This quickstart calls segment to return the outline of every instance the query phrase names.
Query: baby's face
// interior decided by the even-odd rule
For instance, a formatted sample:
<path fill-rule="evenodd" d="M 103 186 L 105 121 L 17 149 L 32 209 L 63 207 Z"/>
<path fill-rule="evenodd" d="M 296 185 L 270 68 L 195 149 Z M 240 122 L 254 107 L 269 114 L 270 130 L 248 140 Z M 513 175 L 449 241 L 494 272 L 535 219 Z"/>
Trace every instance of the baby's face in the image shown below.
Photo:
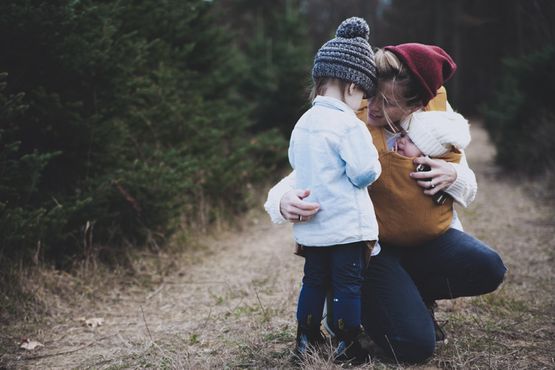
<path fill-rule="evenodd" d="M 412 141 L 404 132 L 397 140 L 397 152 L 401 155 L 408 157 L 419 157 L 423 155 L 423 154 Z"/>

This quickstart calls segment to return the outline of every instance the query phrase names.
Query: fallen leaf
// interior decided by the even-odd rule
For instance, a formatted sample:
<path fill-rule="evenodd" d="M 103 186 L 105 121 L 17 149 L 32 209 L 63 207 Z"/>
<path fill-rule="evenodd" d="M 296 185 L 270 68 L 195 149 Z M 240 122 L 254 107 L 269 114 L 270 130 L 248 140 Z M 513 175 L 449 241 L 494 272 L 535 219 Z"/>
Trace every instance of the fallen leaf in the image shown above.
<path fill-rule="evenodd" d="M 37 341 L 30 340 L 26 338 L 20 343 L 20 348 L 22 349 L 29 350 L 33 350 L 39 347 L 43 347 L 45 346 L 41 343 Z"/>
<path fill-rule="evenodd" d="M 90 318 L 85 320 L 85 325 L 90 328 L 95 328 L 103 325 L 104 319 L 102 318 Z"/>

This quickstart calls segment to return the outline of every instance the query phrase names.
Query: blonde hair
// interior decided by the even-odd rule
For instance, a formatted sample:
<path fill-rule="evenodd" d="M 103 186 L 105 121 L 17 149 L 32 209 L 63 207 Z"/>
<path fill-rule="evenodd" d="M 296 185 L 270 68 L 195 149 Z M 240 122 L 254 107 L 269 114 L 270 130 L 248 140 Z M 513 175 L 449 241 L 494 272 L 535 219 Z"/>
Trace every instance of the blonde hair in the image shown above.
<path fill-rule="evenodd" d="M 404 111 L 412 110 L 422 105 L 422 98 L 419 93 L 419 88 L 417 83 L 406 66 L 401 62 L 395 54 L 387 50 L 382 49 L 378 49 L 375 55 L 375 59 L 379 82 L 391 82 L 393 85 L 393 93 L 398 92 L 400 96 L 394 96 L 396 105 Z M 387 100 L 382 91 L 376 92 L 381 96 L 382 102 L 382 109 L 387 122 L 394 132 L 397 131 L 386 110 L 385 103 Z"/>

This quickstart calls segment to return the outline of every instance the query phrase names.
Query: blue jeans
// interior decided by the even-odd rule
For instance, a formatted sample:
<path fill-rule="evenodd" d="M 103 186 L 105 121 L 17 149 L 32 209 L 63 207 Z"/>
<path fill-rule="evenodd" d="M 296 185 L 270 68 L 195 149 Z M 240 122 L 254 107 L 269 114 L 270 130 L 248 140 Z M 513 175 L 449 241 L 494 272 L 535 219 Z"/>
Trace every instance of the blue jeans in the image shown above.
<path fill-rule="evenodd" d="M 479 295 L 494 291 L 501 283 L 507 270 L 498 254 L 482 242 L 463 232 L 450 228 L 446 233 L 425 245 L 412 248 L 401 248 L 383 245 L 381 253 L 371 259 L 368 267 L 365 271 L 362 292 L 362 322 L 365 330 L 384 351 L 402 362 L 422 362 L 431 356 L 435 349 L 435 336 L 434 325 L 426 305 L 436 300 Z"/>
<path fill-rule="evenodd" d="M 359 329 L 361 322 L 361 300 L 362 274 L 364 267 L 366 243 L 360 242 L 326 247 L 304 247 L 305 261 L 303 283 L 299 298 L 297 310 L 297 319 L 302 331 L 310 332 L 319 328 L 325 299 L 330 286 L 333 292 L 333 320 L 334 324 L 345 329 Z"/>

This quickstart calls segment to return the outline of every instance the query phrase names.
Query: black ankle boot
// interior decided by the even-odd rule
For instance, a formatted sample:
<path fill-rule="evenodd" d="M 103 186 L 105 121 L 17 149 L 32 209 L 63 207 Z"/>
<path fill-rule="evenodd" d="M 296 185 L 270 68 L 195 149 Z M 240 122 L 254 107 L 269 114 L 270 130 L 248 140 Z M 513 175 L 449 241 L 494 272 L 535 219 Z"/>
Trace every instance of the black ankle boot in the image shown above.
<path fill-rule="evenodd" d="M 337 363 L 346 363 L 354 365 L 361 364 L 369 361 L 369 352 L 370 340 L 361 328 L 352 328 L 350 329 L 338 329 L 337 334 L 339 341 L 338 345 L 334 353 L 334 361 Z"/>
<path fill-rule="evenodd" d="M 426 305 L 428 310 L 431 316 L 434 326 L 435 334 L 435 338 L 436 342 L 446 344 L 447 342 L 447 336 L 444 330 L 443 331 L 443 326 L 447 323 L 445 322 L 441 323 L 443 324 L 438 323 L 438 322 L 435 317 L 435 310 L 436 310 L 438 306 L 436 302 L 434 301 L 430 301 L 432 302 L 426 303 Z"/>
<path fill-rule="evenodd" d="M 305 358 L 308 351 L 311 347 L 314 347 L 325 343 L 325 338 L 322 334 L 319 326 L 313 326 L 309 327 L 304 325 L 298 324 L 297 334 L 296 339 L 296 345 L 294 353 L 296 362 L 300 362 Z"/>
<path fill-rule="evenodd" d="M 307 333 L 303 332 L 300 325 L 298 325 L 296 340 L 296 345 L 294 353 L 295 356 L 295 360 L 300 361 L 302 361 L 305 357 L 310 345 L 310 341 L 309 336 Z"/>

